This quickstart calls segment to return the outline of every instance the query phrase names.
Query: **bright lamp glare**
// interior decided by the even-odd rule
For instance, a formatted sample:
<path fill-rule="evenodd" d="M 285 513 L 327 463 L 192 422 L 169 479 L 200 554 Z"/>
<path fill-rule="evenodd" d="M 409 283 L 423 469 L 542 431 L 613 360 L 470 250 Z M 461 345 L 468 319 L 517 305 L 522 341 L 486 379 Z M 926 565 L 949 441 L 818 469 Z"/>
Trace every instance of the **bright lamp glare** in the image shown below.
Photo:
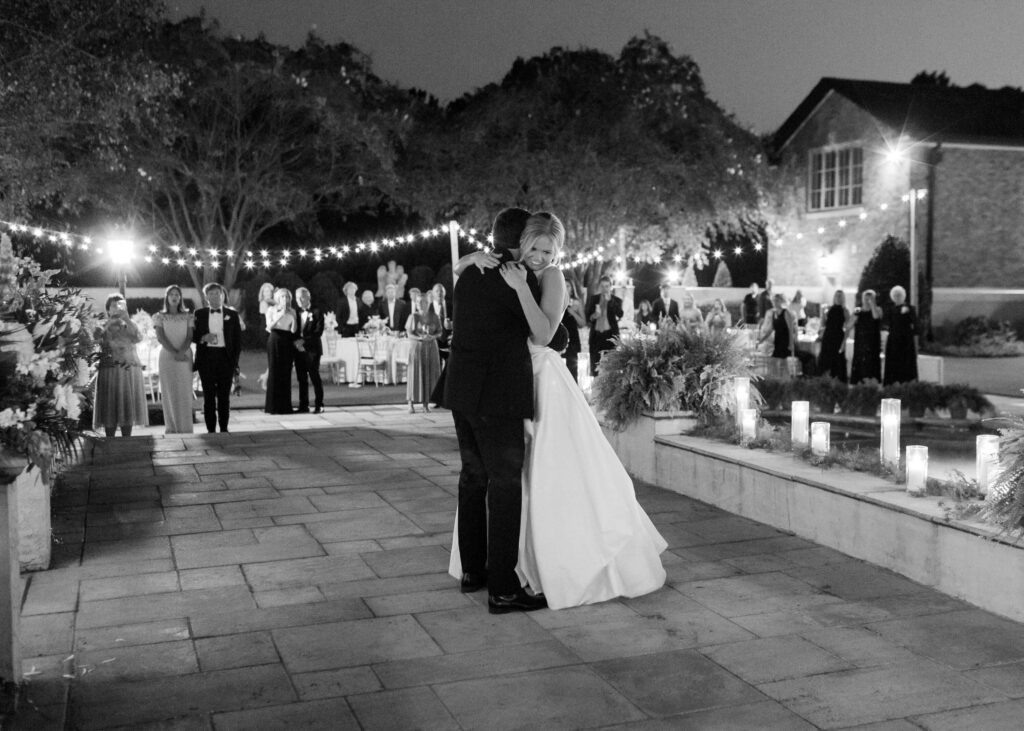
<path fill-rule="evenodd" d="M 906 151 L 899 147 L 893 147 L 888 149 L 885 155 L 886 162 L 890 164 L 896 164 L 902 162 L 906 159 Z"/>
<path fill-rule="evenodd" d="M 133 241 L 126 239 L 111 239 L 107 244 L 112 262 L 117 265 L 121 265 L 129 263 L 133 256 Z"/>

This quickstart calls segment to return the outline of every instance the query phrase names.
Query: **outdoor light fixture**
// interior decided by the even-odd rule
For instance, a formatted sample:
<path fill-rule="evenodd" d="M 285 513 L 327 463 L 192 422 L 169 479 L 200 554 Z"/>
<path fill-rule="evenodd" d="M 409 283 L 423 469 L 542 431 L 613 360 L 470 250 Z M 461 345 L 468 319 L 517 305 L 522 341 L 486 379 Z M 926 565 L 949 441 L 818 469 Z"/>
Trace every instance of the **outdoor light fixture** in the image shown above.
<path fill-rule="evenodd" d="M 134 242 L 129 239 L 111 239 L 107 241 L 107 247 L 110 253 L 112 263 L 118 266 L 123 266 L 129 264 L 133 257 Z"/>

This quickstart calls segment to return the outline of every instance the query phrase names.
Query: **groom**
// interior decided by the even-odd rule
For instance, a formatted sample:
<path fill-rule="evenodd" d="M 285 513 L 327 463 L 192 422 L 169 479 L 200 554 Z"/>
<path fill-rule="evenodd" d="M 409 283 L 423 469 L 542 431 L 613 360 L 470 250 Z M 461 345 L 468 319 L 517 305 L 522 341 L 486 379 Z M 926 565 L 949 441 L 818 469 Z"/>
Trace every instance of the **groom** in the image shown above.
<path fill-rule="evenodd" d="M 522 588 L 516 574 L 522 506 L 522 472 L 525 454 L 524 419 L 533 418 L 533 371 L 527 341 L 530 331 L 515 290 L 505 284 L 497 267 L 483 269 L 470 265 L 459 277 L 453 292 L 453 332 L 441 405 L 452 410 L 462 463 L 458 501 L 458 545 L 462 562 L 461 591 L 473 592 L 487 585 L 490 614 L 537 610 L 546 606 L 544 597 L 532 595 Z M 501 210 L 493 224 L 494 253 L 503 263 L 513 259 L 508 249 L 515 248 L 530 213 L 520 207 Z M 539 283 L 531 271 L 527 280 L 535 298 L 540 299 Z"/>

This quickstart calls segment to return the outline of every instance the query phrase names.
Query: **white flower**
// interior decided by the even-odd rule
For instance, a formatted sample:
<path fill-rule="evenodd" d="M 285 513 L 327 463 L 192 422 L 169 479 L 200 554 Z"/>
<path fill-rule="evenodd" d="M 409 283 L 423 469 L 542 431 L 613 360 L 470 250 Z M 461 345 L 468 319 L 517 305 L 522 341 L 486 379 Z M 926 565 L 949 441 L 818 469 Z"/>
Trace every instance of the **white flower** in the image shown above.
<path fill-rule="evenodd" d="M 54 400 L 56 408 L 65 412 L 68 418 L 73 419 L 78 419 L 81 412 L 79 395 L 71 385 L 57 385 L 53 389 Z"/>

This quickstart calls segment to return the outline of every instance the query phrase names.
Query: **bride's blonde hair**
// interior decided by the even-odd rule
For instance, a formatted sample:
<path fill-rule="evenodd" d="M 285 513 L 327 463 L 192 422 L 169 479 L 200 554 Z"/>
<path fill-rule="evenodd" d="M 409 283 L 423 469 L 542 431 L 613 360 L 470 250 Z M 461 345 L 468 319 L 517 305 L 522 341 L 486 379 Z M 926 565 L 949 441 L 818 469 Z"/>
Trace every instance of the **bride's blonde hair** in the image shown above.
<path fill-rule="evenodd" d="M 526 223 L 520 238 L 520 261 L 534 248 L 538 239 L 542 237 L 550 238 L 554 247 L 554 260 L 558 259 L 565 241 L 566 232 L 564 226 L 558 217 L 549 212 L 539 212 L 530 216 Z"/>

